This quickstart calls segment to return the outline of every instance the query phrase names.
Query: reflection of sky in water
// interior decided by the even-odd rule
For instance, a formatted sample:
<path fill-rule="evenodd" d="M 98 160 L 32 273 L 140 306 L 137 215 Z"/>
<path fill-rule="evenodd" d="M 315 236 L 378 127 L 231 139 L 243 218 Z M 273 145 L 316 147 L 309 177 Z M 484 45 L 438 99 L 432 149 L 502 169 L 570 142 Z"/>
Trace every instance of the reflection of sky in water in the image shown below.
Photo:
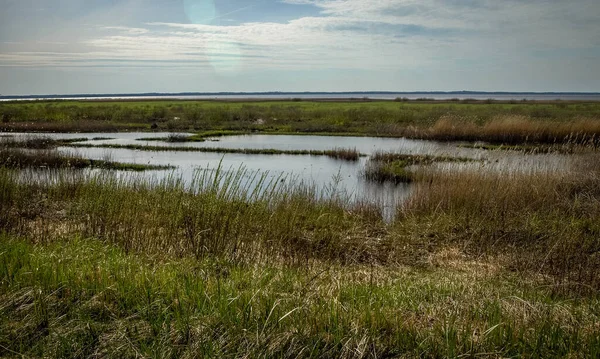
<path fill-rule="evenodd" d="M 190 184 L 200 171 L 213 171 L 221 166 L 224 171 L 232 172 L 244 167 L 248 173 L 241 183 L 252 186 L 251 177 L 257 173 L 266 173 L 267 181 L 276 180 L 286 186 L 305 185 L 314 189 L 318 195 L 329 197 L 336 196 L 358 201 L 365 201 L 379 205 L 388 220 L 395 212 L 395 208 L 411 194 L 412 186 L 374 183 L 362 179 L 361 173 L 369 157 L 363 157 L 357 162 L 342 161 L 323 156 L 255 155 L 167 151 L 157 152 L 101 148 L 60 148 L 59 150 L 94 159 L 106 159 L 128 163 L 172 165 L 178 168 L 170 171 L 150 171 L 142 173 L 114 172 L 115 176 L 122 178 L 139 177 L 154 180 L 175 176 Z M 287 136 L 265 135 L 229 136 L 198 143 L 174 143 L 137 141 L 143 137 L 167 137 L 169 133 L 104 133 L 64 134 L 43 134 L 55 138 L 84 138 L 107 137 L 112 140 L 89 141 L 88 144 L 147 144 L 157 146 L 172 146 L 275 149 L 286 150 L 326 150 L 334 148 L 355 148 L 362 153 L 370 155 L 379 150 L 409 154 L 424 154 L 442 156 L 459 156 L 482 160 L 474 162 L 436 163 L 429 170 L 454 171 L 458 170 L 469 171 L 536 173 L 551 171 L 565 171 L 571 168 L 572 157 L 566 155 L 546 154 L 530 155 L 509 151 L 488 151 L 459 147 L 455 144 L 397 138 L 352 137 L 338 136 Z M 14 136 L 33 136 L 15 132 Z"/>

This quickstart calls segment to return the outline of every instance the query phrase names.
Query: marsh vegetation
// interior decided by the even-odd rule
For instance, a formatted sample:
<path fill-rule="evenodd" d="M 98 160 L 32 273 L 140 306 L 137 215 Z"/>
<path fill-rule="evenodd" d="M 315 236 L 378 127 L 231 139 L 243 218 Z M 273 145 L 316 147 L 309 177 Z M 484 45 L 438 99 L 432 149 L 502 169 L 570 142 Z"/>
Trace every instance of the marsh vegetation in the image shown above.
<path fill-rule="evenodd" d="M 485 157 L 376 151 L 356 162 L 324 160 L 349 166 L 373 166 L 372 181 L 392 183 L 408 180 L 412 189 L 407 199 L 399 203 L 388 221 L 375 201 L 358 201 L 338 192 L 326 193 L 309 184 L 241 167 L 196 170 L 190 182 L 177 175 L 152 177 L 62 168 L 43 170 L 0 163 L 0 356 L 113 357 L 430 357 L 490 356 L 495 357 L 596 357 L 600 355 L 600 162 L 592 127 L 562 139 L 581 146 L 573 154 L 558 154 L 570 164 L 558 172 L 553 167 L 522 170 L 497 166 L 487 171 Z M 99 145 L 80 141 L 64 142 L 30 141 L 17 147 L 19 136 L 7 137 L 3 152 L 36 153 L 30 161 L 39 161 L 47 151 L 64 155 L 64 148 Z M 489 148 L 480 150 L 495 156 L 527 157 L 534 162 L 551 155 Z M 578 116 L 594 116 L 595 105 L 571 104 L 556 106 L 557 116 L 568 114 L 571 106 L 583 106 Z M 534 143 L 516 140 L 527 133 L 513 129 L 507 143 L 523 146 Z M 342 159 L 360 155 L 359 150 L 337 150 Z M 492 118 L 475 125 L 491 135 Z M 572 111 L 570 117 L 529 121 L 580 121 Z M 92 106 L 87 119 L 105 104 L 83 103 L 77 106 Z M 325 105 L 298 103 L 309 112 Z M 495 104 L 469 111 L 498 111 Z M 169 144 L 182 153 L 184 145 Z M 549 132 L 537 140 L 555 136 Z"/>
<path fill-rule="evenodd" d="M 67 146 L 72 143 L 86 141 L 86 138 L 82 138 L 64 139 L 58 140 L 47 137 L 27 136 L 28 137 L 15 139 L 14 137 L 0 139 L 0 168 L 22 169 L 27 168 L 66 169 L 81 169 L 86 168 L 139 171 L 172 169 L 172 166 L 145 164 L 124 163 L 113 161 L 108 158 L 104 159 L 87 159 L 73 153 L 68 153 L 60 152 L 55 149 L 59 146 Z"/>
<path fill-rule="evenodd" d="M 230 153 L 254 155 L 295 155 L 302 156 L 306 155 L 313 156 L 325 156 L 337 159 L 352 161 L 356 161 L 363 155 L 355 149 L 343 148 L 336 148 L 329 150 L 294 150 L 264 149 L 209 147 L 165 146 L 156 145 L 156 146 L 149 145 L 123 144 L 97 144 L 71 143 L 62 145 L 66 147 L 79 148 L 95 148 L 118 149 L 124 149 L 142 151 L 153 151 L 158 152 L 162 151 L 179 152 L 188 152 L 221 153 L 225 154 Z"/>
<path fill-rule="evenodd" d="M 201 134 L 188 140 L 196 140 L 223 135 L 246 133 L 341 134 L 402 137 L 447 141 L 484 141 L 494 143 L 519 144 L 576 143 L 597 146 L 600 133 L 600 104 L 595 102 L 497 102 L 438 102 L 416 101 L 399 102 L 385 101 L 351 102 L 278 101 L 262 102 L 178 101 L 126 101 L 122 102 L 68 101 L 37 101 L 0 103 L 0 130 L 6 131 L 83 132 L 107 132 L 135 130 L 195 131 Z"/>

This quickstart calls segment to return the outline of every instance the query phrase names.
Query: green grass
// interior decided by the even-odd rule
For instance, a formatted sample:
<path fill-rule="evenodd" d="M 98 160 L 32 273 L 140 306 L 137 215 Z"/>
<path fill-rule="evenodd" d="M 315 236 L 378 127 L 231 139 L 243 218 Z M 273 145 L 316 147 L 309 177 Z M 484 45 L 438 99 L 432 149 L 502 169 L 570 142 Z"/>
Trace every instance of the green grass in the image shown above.
<path fill-rule="evenodd" d="M 0 130 L 13 131 L 61 131 L 76 132 L 144 130 L 193 131 L 200 133 L 195 140 L 222 135 L 255 132 L 281 134 L 341 134 L 420 138 L 442 140 L 487 141 L 497 143 L 548 143 L 573 141 L 579 143 L 597 142 L 597 138 L 600 133 L 600 103 L 590 102 L 563 102 L 546 103 L 538 102 L 498 103 L 481 102 L 473 103 L 450 101 L 446 102 L 342 101 L 337 102 L 299 101 L 228 102 L 214 101 L 38 101 L 34 102 L 14 102 L 0 104 Z"/>
<path fill-rule="evenodd" d="M 221 153 L 246 154 L 251 155 L 299 155 L 324 156 L 351 161 L 357 161 L 360 157 L 365 155 L 359 153 L 356 149 L 349 149 L 339 148 L 328 150 L 289 150 L 267 149 L 224 148 L 218 147 L 198 147 L 176 146 L 160 146 L 142 145 L 128 144 L 124 145 L 114 144 L 74 144 L 65 144 L 64 146 L 76 148 L 100 148 L 125 149 L 143 151 L 153 151 L 158 152 L 165 151 L 188 152 Z"/>
<path fill-rule="evenodd" d="M 175 177 L 153 181 L 104 174 L 49 172 L 34 178 L 18 171 L 0 169 L 0 356 L 55 357 L 333 357 L 337 358 L 394 357 L 597 357 L 600 353 L 600 186 L 599 154 L 574 155 L 570 172 L 528 173 L 436 170 L 424 167 L 419 170 L 410 199 L 400 207 L 392 223 L 384 223 L 379 206 L 324 194 L 260 173 L 239 169 L 198 172 L 191 185 Z M 381 154 L 375 158 L 430 163 L 436 158 Z"/>
<path fill-rule="evenodd" d="M 30 151 L 24 150 L 17 148 L 0 148 L 0 167 L 16 169 L 31 168 L 55 168 L 64 169 L 68 168 L 72 169 L 93 168 L 112 170 L 137 171 L 156 170 L 163 170 L 175 168 L 170 166 L 125 163 L 103 160 L 95 160 L 83 158 L 76 155 L 60 153 L 54 150 L 45 150 L 45 149 Z"/>
<path fill-rule="evenodd" d="M 66 145 L 77 142 L 84 142 L 88 140 L 87 138 L 82 138 L 62 139 L 58 140 L 43 136 L 27 136 L 22 138 L 8 137 L 0 139 L 0 148 L 17 148 L 40 149 L 51 149 L 60 146 Z"/>
<path fill-rule="evenodd" d="M 380 183 L 389 182 L 397 184 L 400 183 L 411 183 L 415 178 L 415 173 L 408 168 L 412 166 L 423 166 L 430 165 L 436 162 L 466 162 L 473 161 L 472 159 L 457 157 L 440 156 L 418 155 L 412 155 L 389 152 L 376 152 L 369 160 L 362 174 L 367 180 Z"/>
<path fill-rule="evenodd" d="M 212 131 L 206 131 L 192 135 L 180 135 L 174 134 L 167 137 L 147 137 L 138 139 L 138 141 L 151 141 L 174 142 L 204 142 L 208 139 L 221 137 L 225 136 L 229 136 L 248 135 L 252 132 L 244 131 L 237 131 L 217 130 Z"/>
<path fill-rule="evenodd" d="M 90 164 L 90 168 L 94 168 L 111 170 L 130 171 L 135 171 L 142 172 L 140 171 L 159 170 L 163 170 L 174 169 L 174 166 L 145 164 L 125 163 L 113 161 L 97 160 L 92 160 L 88 160 Z"/>
<path fill-rule="evenodd" d="M 0 355 L 67 357 L 107 356 L 112 357 L 330 357 L 345 358 L 405 356 L 450 357 L 493 353 L 497 356 L 554 357 L 568 355 L 598 356 L 598 301 L 554 299 L 542 288 L 537 288 L 510 275 L 499 276 L 486 272 L 475 273 L 458 270 L 416 270 L 378 267 L 345 267 L 315 264 L 305 269 L 279 265 L 241 266 L 210 260 L 171 259 L 129 254 L 117 247 L 96 240 L 68 239 L 45 245 L 32 245 L 26 241 L 4 236 L 0 238 L 0 293 L 3 305 L 0 309 Z"/>
<path fill-rule="evenodd" d="M 458 147 L 479 149 L 491 151 L 514 151 L 521 152 L 525 154 L 547 154 L 551 153 L 572 154 L 578 151 L 588 151 L 593 148 L 566 144 L 556 145 L 535 144 L 527 145 L 528 144 L 518 145 L 492 144 L 475 143 L 473 144 L 460 144 Z"/>

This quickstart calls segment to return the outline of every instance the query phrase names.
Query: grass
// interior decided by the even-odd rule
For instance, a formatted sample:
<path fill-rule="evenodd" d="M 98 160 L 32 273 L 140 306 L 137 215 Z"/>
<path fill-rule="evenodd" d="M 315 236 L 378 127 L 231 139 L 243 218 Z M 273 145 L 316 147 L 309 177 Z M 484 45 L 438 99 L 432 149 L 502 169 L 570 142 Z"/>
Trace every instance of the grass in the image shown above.
<path fill-rule="evenodd" d="M 289 150 L 267 149 L 224 148 L 218 147 L 198 147 L 176 146 L 156 146 L 128 144 L 124 145 L 114 144 L 100 144 L 96 145 L 90 144 L 69 144 L 65 146 L 77 148 L 100 148 L 125 149 L 143 151 L 154 151 L 158 152 L 163 151 L 190 152 L 219 153 L 229 153 L 255 155 L 299 155 L 322 156 L 327 156 L 332 158 L 353 161 L 357 161 L 362 155 L 355 149 L 336 148 L 331 150 Z"/>
<path fill-rule="evenodd" d="M 555 291 L 599 293 L 600 279 L 596 274 L 600 267 L 600 220 L 600 203 L 598 155 L 572 158 L 577 171 L 556 174 L 552 171 L 524 173 L 486 171 L 479 169 L 456 172 L 437 170 L 421 173 L 412 197 L 399 214 L 398 224 L 406 230 L 421 228 L 424 221 L 430 229 L 420 235 L 424 238 L 429 237 L 442 246 L 460 246 L 462 251 L 476 257 L 494 256 L 501 259 L 503 265 L 521 273 L 528 272 L 547 276 L 552 279 Z"/>
<path fill-rule="evenodd" d="M 184 135 L 172 134 L 167 137 L 146 137 L 137 139 L 137 141 L 141 141 L 150 142 L 150 141 L 165 142 L 177 143 L 179 142 L 183 143 L 188 142 L 205 142 L 205 138 L 197 138 L 192 135 Z"/>
<path fill-rule="evenodd" d="M 530 144 L 514 145 L 496 144 L 474 143 L 469 144 L 460 144 L 458 147 L 479 149 L 491 151 L 516 151 L 521 152 L 524 154 L 549 154 L 553 153 L 566 154 L 572 154 L 578 152 L 594 150 L 596 148 L 590 148 L 590 146 L 582 146 L 568 143 L 555 145 L 541 144 Z"/>
<path fill-rule="evenodd" d="M 22 138 L 12 137 L 0 138 L 0 148 L 16 148 L 39 149 L 50 149 L 69 144 L 79 142 L 84 142 L 88 140 L 87 138 L 83 138 L 61 139 L 59 140 L 44 136 L 26 136 Z"/>
<path fill-rule="evenodd" d="M 570 355 L 593 357 L 598 354 L 597 302 L 584 300 L 576 302 L 560 299 L 549 299 L 546 292 L 507 277 L 442 270 L 424 271 L 398 270 L 375 267 L 371 269 L 316 265 L 306 269 L 297 269 L 275 264 L 258 267 L 231 265 L 217 262 L 180 259 L 158 261 L 152 257 L 128 254 L 117 247 L 97 241 L 75 239 L 39 246 L 5 236 L 0 243 L 1 268 L 3 301 L 1 320 L 0 353 L 7 355 L 70 357 L 104 356 L 109 357 L 329 357 L 347 358 L 409 356 L 451 357 L 489 353 L 500 356 L 529 356 L 546 357 Z"/>
<path fill-rule="evenodd" d="M 97 144 L 98 145 L 81 143 L 87 141 L 87 138 L 80 138 L 56 140 L 48 137 L 40 136 L 33 136 L 22 139 L 9 138 L 0 140 L 0 148 L 17 148 L 40 149 L 53 149 L 60 146 L 66 147 L 83 148 L 108 148 L 125 149 L 145 151 L 168 151 L 191 152 L 229 153 L 252 154 L 275 155 L 298 155 L 327 156 L 332 158 L 350 161 L 358 161 L 362 155 L 356 149 L 338 148 L 323 151 L 317 150 L 288 150 L 266 149 L 251 149 L 217 148 L 181 147 L 159 146 L 137 145 Z M 187 142 L 186 136 L 172 135 L 165 141 L 170 142 Z"/>
<path fill-rule="evenodd" d="M 206 131 L 192 135 L 183 135 L 173 134 L 166 137 L 149 137 L 137 139 L 140 141 L 150 141 L 173 142 L 204 142 L 210 138 L 214 138 L 226 136 L 230 136 L 247 135 L 252 133 L 245 131 L 237 131 L 217 130 L 212 131 Z"/>
<path fill-rule="evenodd" d="M 421 168 L 412 198 L 400 209 L 393 224 L 385 224 L 377 207 L 319 195 L 309 188 L 290 186 L 265 174 L 243 170 L 200 172 L 189 187 L 176 177 L 154 182 L 103 175 L 65 176 L 48 172 L 46 181 L 28 181 L 12 171 L 0 170 L 0 258 L 0 355 L 72 357 L 91 356 L 128 357 L 150 356 L 285 357 L 448 357 L 471 356 L 523 357 L 596 357 L 600 352 L 600 282 L 597 274 L 600 269 L 600 173 L 597 154 L 574 158 L 574 173 L 532 173 L 452 172 Z"/>
<path fill-rule="evenodd" d="M 519 144 L 525 143 L 534 144 L 573 143 L 597 146 L 600 133 L 600 102 L 528 102 L 508 103 L 489 101 L 454 101 L 440 102 L 418 101 L 326 101 L 267 101 L 237 102 L 203 101 L 37 101 L 33 102 L 11 102 L 0 104 L 0 131 L 33 131 L 78 132 L 142 130 L 193 131 L 200 133 L 188 140 L 199 140 L 220 135 L 254 133 L 285 134 L 342 134 L 416 138 L 449 141 L 484 141 L 492 143 Z"/>
<path fill-rule="evenodd" d="M 369 163 L 389 165 L 394 175 L 404 169 L 412 183 L 411 197 L 400 206 L 392 223 L 384 223 L 380 207 L 372 203 L 358 203 L 259 172 L 235 169 L 198 172 L 191 184 L 176 177 L 154 180 L 80 171 L 17 171 L 30 162 L 37 163 L 55 151 L 2 148 L 0 158 L 18 158 L 24 165 L 0 166 L 0 357 L 328 357 L 345 358 L 388 357 L 599 357 L 600 348 L 600 155 L 593 152 L 572 154 L 571 168 L 562 172 L 486 171 L 484 163 L 475 169 L 465 166 L 437 168 L 433 163 L 468 159 L 388 153 L 374 153 Z"/>
<path fill-rule="evenodd" d="M 462 162 L 473 161 L 471 159 L 456 157 L 440 156 L 418 155 L 412 155 L 389 152 L 379 152 L 374 153 L 369 160 L 362 174 L 367 180 L 382 183 L 386 182 L 399 183 L 411 183 L 415 178 L 415 173 L 408 168 L 412 166 L 419 166 L 430 165 L 436 162 Z"/>
<path fill-rule="evenodd" d="M 135 164 L 125 163 L 103 160 L 97 160 L 87 159 L 74 155 L 61 153 L 54 150 L 46 150 L 46 149 L 31 151 L 12 148 L 0 148 L 0 167 L 17 169 L 30 168 L 59 168 L 63 169 L 68 168 L 74 169 L 91 168 L 114 170 L 143 171 L 150 170 L 162 170 L 174 168 L 171 166 L 167 166 L 144 164 Z"/>

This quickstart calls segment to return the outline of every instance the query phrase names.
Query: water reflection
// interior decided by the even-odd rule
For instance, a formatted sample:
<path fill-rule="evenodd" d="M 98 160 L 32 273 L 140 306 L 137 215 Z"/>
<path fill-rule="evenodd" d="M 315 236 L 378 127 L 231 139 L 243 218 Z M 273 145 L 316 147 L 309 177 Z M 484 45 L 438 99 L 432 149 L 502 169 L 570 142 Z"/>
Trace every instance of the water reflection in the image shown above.
<path fill-rule="evenodd" d="M 323 156 L 256 155 L 166 151 L 158 152 L 103 148 L 78 148 L 60 147 L 58 151 L 78 154 L 89 159 L 108 159 L 119 162 L 177 166 L 174 171 L 150 171 L 143 173 L 119 172 L 114 175 L 121 178 L 139 178 L 152 181 L 158 181 L 168 178 L 179 178 L 185 183 L 191 184 L 199 173 L 221 169 L 227 172 L 233 172 L 245 167 L 247 172 L 245 181 L 252 181 L 250 177 L 260 173 L 266 175 L 266 181 L 280 181 L 290 187 L 305 186 L 313 189 L 318 196 L 344 198 L 351 202 L 367 202 L 379 205 L 386 219 L 391 219 L 398 205 L 410 196 L 413 187 L 409 184 L 373 183 L 363 179 L 361 174 L 369 158 L 364 156 L 357 162 L 342 161 Z M 179 146 L 225 148 L 246 148 L 259 149 L 270 148 L 284 150 L 328 150 L 336 147 L 347 148 L 356 148 L 359 152 L 370 155 L 377 151 L 391 151 L 401 153 L 467 157 L 478 161 L 472 162 L 435 163 L 431 169 L 446 171 L 504 171 L 529 172 L 564 171 L 570 168 L 573 159 L 566 155 L 547 154 L 527 155 L 518 152 L 504 151 L 489 151 L 461 147 L 453 143 L 391 138 L 319 136 L 248 135 L 223 137 L 215 141 L 188 143 L 147 142 L 155 146 Z M 137 139 L 145 137 L 168 137 L 171 133 L 89 133 L 83 134 L 60 133 L 47 135 L 56 139 L 77 138 L 88 138 L 88 144 L 145 144 Z M 108 140 L 91 140 L 99 137 L 112 139 Z M 29 134 L 10 134 L 17 136 L 32 136 Z"/>

